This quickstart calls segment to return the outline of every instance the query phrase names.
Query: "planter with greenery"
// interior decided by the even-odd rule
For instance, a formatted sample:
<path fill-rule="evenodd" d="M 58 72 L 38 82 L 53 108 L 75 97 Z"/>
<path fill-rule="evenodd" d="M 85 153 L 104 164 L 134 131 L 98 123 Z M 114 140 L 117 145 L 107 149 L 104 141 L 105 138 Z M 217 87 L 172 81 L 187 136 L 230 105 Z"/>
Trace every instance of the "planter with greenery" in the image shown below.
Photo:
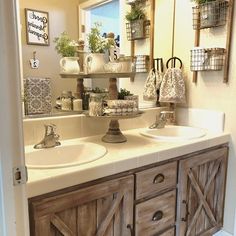
<path fill-rule="evenodd" d="M 226 21 L 227 11 L 228 5 L 228 1 L 222 0 L 192 0 L 198 5 L 194 7 L 193 8 L 193 28 L 196 29 L 210 28 L 213 27 L 225 25 Z"/>
<path fill-rule="evenodd" d="M 109 59 L 108 55 L 108 51 L 111 45 L 108 39 L 103 37 L 101 34 L 101 24 L 97 22 L 95 22 L 93 27 L 92 27 L 90 32 L 87 37 L 88 41 L 88 47 L 90 52 L 91 52 L 85 59 L 85 66 L 87 70 L 87 73 L 97 73 L 104 72 L 104 64 L 108 63 Z"/>
<path fill-rule="evenodd" d="M 128 22 L 127 24 L 126 22 L 127 36 L 128 40 L 133 40 L 145 38 L 145 23 L 146 15 L 144 10 L 142 7 L 142 5 L 137 3 L 138 4 L 132 5 L 130 12 L 127 12 L 125 17 Z"/>
<path fill-rule="evenodd" d="M 62 73 L 76 74 L 80 72 L 79 62 L 79 58 L 77 57 L 76 56 L 76 48 L 78 45 L 75 41 L 70 39 L 70 38 L 66 32 L 62 32 L 60 36 L 55 38 L 53 42 L 56 44 L 55 48 L 58 54 L 62 56 L 62 59 L 60 60 L 61 72 Z"/>

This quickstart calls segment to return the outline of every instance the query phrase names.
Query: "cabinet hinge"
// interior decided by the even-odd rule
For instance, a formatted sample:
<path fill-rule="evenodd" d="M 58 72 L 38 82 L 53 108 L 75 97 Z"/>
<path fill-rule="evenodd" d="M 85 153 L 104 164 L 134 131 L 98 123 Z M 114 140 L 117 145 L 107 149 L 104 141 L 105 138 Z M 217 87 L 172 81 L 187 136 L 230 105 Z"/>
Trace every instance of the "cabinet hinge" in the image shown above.
<path fill-rule="evenodd" d="M 14 167 L 13 170 L 13 184 L 14 186 L 19 185 L 26 184 L 28 180 L 27 166 L 26 168 L 26 166 L 22 166 L 20 167 Z"/>

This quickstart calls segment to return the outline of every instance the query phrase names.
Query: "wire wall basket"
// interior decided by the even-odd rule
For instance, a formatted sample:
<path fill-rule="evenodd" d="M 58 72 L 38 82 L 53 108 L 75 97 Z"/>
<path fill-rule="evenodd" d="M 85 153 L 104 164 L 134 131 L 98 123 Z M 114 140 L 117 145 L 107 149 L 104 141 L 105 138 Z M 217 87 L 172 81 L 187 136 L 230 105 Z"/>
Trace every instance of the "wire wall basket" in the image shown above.
<path fill-rule="evenodd" d="M 203 4 L 199 4 L 198 6 L 193 7 L 193 28 L 194 30 L 208 28 L 225 25 L 227 20 L 227 10 L 229 5 L 228 1 L 222 0 L 218 0 L 216 1 L 208 2 Z"/>
<path fill-rule="evenodd" d="M 200 49 L 195 49 L 191 50 L 191 71 L 218 71 L 223 69 L 224 63 L 225 51 L 227 51 L 223 48 L 204 48 L 206 49 L 198 48 Z"/>
<path fill-rule="evenodd" d="M 150 57 L 147 55 L 139 55 L 135 56 L 135 63 L 136 73 L 140 72 L 141 74 L 141 72 L 144 73 L 148 72 L 150 63 Z"/>
<path fill-rule="evenodd" d="M 130 41 L 141 39 L 148 38 L 150 34 L 150 20 L 136 20 L 126 23 L 127 38 L 129 42 Z"/>

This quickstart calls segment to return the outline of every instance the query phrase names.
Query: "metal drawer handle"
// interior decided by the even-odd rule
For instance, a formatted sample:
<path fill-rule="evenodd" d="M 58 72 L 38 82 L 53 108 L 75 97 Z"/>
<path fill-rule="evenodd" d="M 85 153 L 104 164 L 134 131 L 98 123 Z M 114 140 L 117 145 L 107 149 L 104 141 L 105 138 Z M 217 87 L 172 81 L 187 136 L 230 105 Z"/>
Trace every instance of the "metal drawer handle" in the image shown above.
<path fill-rule="evenodd" d="M 155 213 L 154 214 L 152 218 L 152 221 L 158 221 L 162 219 L 163 217 L 163 212 L 162 211 L 158 211 Z"/>
<path fill-rule="evenodd" d="M 134 236 L 134 232 L 132 227 L 129 223 L 127 226 L 127 227 L 130 231 L 130 236 Z"/>
<path fill-rule="evenodd" d="M 164 176 L 163 174 L 157 174 L 154 179 L 153 182 L 155 184 L 161 183 L 164 182 L 165 177 Z"/>

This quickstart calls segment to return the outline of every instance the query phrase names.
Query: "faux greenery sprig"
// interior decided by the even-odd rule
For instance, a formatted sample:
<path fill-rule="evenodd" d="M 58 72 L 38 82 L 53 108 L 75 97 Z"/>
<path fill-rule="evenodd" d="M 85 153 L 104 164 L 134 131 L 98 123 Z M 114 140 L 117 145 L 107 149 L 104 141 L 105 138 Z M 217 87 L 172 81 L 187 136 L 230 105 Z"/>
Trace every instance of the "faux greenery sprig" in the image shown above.
<path fill-rule="evenodd" d="M 130 96 L 134 94 L 131 94 L 131 92 L 129 90 L 123 89 L 121 88 L 119 93 L 118 91 L 118 99 L 124 100 L 125 95 L 126 96 Z"/>
<path fill-rule="evenodd" d="M 108 40 L 108 39 L 105 38 L 101 36 L 100 27 L 101 29 L 101 24 L 97 22 L 95 22 L 94 25 L 94 27 L 92 27 L 90 33 L 88 35 L 89 51 L 90 49 L 91 53 L 103 53 L 108 49 L 110 48 L 110 44 Z"/>
<path fill-rule="evenodd" d="M 191 0 L 193 1 L 197 4 L 203 4 L 208 2 L 212 2 L 216 0 Z"/>
<path fill-rule="evenodd" d="M 63 57 L 71 57 L 75 56 L 77 43 L 73 40 L 70 39 L 70 38 L 66 32 L 62 32 L 60 36 L 55 38 L 53 42 L 56 43 L 55 49 L 57 50 L 58 54 L 59 54 Z"/>
<path fill-rule="evenodd" d="M 145 19 L 146 17 L 145 11 L 143 9 L 138 3 L 137 5 L 135 5 L 132 7 L 130 12 L 127 12 L 125 17 L 127 21 L 131 21 Z"/>

